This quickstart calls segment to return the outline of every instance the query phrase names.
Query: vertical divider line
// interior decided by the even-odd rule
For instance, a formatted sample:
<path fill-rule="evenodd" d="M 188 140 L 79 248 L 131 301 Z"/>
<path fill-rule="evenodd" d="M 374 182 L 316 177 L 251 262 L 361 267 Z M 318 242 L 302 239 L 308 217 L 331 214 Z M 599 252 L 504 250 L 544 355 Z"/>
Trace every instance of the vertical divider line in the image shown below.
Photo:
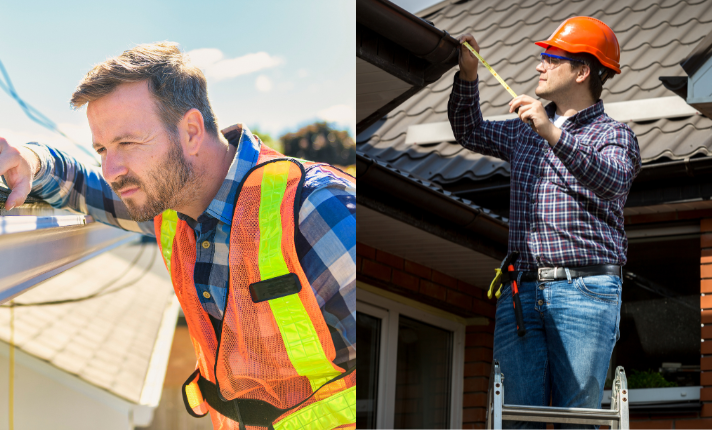
<path fill-rule="evenodd" d="M 9 426 L 9 430 L 14 430 L 14 384 L 15 362 L 14 328 L 14 304 L 12 300 L 10 303 L 10 321 L 9 364 L 9 408 L 8 412 Z"/>

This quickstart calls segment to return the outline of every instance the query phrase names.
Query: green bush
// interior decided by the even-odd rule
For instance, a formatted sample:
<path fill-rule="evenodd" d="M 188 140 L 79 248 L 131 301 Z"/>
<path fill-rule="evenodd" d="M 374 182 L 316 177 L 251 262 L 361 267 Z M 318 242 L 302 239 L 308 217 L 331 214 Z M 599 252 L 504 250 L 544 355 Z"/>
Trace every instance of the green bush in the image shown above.
<path fill-rule="evenodd" d="M 632 370 L 630 375 L 627 375 L 628 389 L 643 388 L 651 388 L 674 387 L 678 386 L 677 383 L 668 381 L 662 376 L 660 372 L 656 372 L 651 370 L 643 371 Z"/>

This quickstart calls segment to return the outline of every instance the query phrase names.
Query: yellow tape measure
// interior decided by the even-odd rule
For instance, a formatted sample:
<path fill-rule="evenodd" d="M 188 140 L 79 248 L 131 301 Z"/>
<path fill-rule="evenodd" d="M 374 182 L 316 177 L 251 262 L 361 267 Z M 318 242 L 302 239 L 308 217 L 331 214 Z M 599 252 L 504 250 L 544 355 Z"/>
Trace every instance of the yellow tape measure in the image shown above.
<path fill-rule="evenodd" d="M 490 72 L 504 87 L 512 96 L 514 99 L 518 96 L 495 71 L 480 55 L 468 42 L 463 42 L 464 46 L 469 49 Z"/>

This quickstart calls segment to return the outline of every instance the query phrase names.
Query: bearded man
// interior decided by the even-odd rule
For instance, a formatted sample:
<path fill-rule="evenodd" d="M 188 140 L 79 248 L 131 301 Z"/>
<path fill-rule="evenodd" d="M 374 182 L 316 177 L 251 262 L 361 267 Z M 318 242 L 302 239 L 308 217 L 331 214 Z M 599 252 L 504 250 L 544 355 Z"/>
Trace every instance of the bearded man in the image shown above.
<path fill-rule="evenodd" d="M 510 112 L 517 112 L 520 118 L 500 122 L 484 121 L 479 106 L 477 58 L 461 45 L 460 72 L 456 74 L 448 108 L 448 115 L 457 141 L 467 149 L 508 161 L 511 166 L 509 253 L 518 252 L 520 256 L 515 265 L 526 335 L 518 337 L 511 283 L 503 288 L 497 305 L 493 353 L 504 375 L 506 404 L 547 406 L 571 407 L 600 408 L 610 357 L 618 337 L 621 305 L 622 267 L 626 262 L 627 243 L 624 227 L 623 208 L 633 180 L 640 170 L 641 161 L 637 139 L 629 127 L 608 117 L 600 98 L 603 84 L 614 74 L 620 73 L 620 50 L 615 34 L 605 23 L 590 17 L 573 17 L 561 24 L 548 40 L 535 43 L 546 50 L 535 67 L 540 76 L 535 95 L 552 102 L 546 105 L 525 94 L 510 101 Z M 543 428 L 543 423 L 504 422 L 506 428 L 526 427 Z M 459 38 L 479 50 L 474 37 L 468 34 Z"/>
<path fill-rule="evenodd" d="M 95 150 L 101 157 L 102 173 L 57 150 L 34 142 L 17 148 L 0 139 L 0 170 L 13 190 L 6 202 L 6 210 L 23 203 L 29 192 L 56 207 L 83 212 L 109 225 L 156 236 L 186 319 L 199 363 L 184 385 L 183 396 L 188 412 L 195 416 L 211 415 L 215 429 L 245 429 L 245 425 L 272 428 L 328 428 L 355 427 L 355 179 L 332 166 L 289 159 L 262 144 L 259 138 L 238 123 L 219 132 L 207 95 L 205 76 L 181 52 L 175 44 L 166 42 L 138 46 L 94 67 L 81 82 L 70 100 L 74 109 L 86 105 Z"/>

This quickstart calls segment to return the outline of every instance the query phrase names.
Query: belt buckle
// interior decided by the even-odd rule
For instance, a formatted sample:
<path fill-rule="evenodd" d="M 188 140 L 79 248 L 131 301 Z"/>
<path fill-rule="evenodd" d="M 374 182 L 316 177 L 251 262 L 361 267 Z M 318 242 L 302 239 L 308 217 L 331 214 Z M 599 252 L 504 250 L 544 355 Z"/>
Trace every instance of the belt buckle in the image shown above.
<path fill-rule="evenodd" d="M 555 280 L 556 278 L 556 271 L 557 271 L 556 267 L 545 267 L 543 268 L 538 268 L 537 271 L 537 277 L 538 281 L 548 281 Z"/>

